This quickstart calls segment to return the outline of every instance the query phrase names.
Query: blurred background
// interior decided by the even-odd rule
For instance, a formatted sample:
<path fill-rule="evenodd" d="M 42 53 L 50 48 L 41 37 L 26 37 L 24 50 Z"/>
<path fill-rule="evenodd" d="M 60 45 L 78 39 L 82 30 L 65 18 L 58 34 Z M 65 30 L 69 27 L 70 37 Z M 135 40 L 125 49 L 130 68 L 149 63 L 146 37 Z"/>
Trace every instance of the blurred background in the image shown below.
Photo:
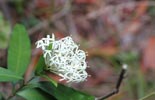
<path fill-rule="evenodd" d="M 88 78 L 87 81 L 79 84 L 73 84 L 72 86 L 77 89 L 91 94 L 97 96 L 102 96 L 108 93 L 113 90 L 118 79 L 121 68 L 124 63 L 128 64 L 128 71 L 126 76 L 121 87 L 120 92 L 116 95 L 107 100 L 138 100 L 143 97 L 155 91 L 155 0 L 0 0 L 0 66 L 3 67 L 7 66 L 7 50 L 10 36 L 11 36 L 12 27 L 17 23 L 21 23 L 25 25 L 27 29 L 29 36 L 31 40 L 32 50 L 32 59 L 30 65 L 26 74 L 26 77 L 32 72 L 33 68 L 41 54 L 39 50 L 35 48 L 35 42 L 48 34 L 54 33 L 57 39 L 61 38 L 65 36 L 71 35 L 76 42 L 81 45 L 79 47 L 88 53 L 87 61 L 89 66 L 87 70 L 91 77 Z M 154 100 L 155 96 L 151 96 L 145 100 Z M 3 86 L 8 84 L 2 83 L 0 87 L 1 90 Z"/>

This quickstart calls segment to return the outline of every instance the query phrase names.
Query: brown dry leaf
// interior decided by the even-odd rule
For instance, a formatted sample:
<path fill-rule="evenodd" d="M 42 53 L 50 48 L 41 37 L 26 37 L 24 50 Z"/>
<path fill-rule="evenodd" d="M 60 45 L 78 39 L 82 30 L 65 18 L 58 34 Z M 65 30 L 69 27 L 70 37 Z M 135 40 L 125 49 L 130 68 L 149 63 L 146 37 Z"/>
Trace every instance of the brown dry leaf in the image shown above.
<path fill-rule="evenodd" d="M 146 46 L 143 50 L 142 64 L 142 68 L 144 71 L 148 69 L 154 69 L 155 71 L 155 35 L 154 37 L 150 37 L 148 41 L 147 42 Z"/>
<path fill-rule="evenodd" d="M 125 32 L 125 36 L 127 34 L 135 34 L 138 30 L 139 32 L 140 27 L 141 29 L 142 23 L 139 21 L 141 20 L 135 20 L 133 21 L 128 25 L 127 26 L 123 32 L 122 31 L 122 36 Z"/>
<path fill-rule="evenodd" d="M 81 3 L 92 4 L 96 2 L 96 0 L 75 0 L 76 3 L 80 3 L 81 5 Z"/>
<path fill-rule="evenodd" d="M 56 39 L 59 38 L 64 38 L 65 36 L 63 33 L 59 32 L 55 32 L 54 34 Z"/>
<path fill-rule="evenodd" d="M 148 1 L 143 1 L 138 4 L 140 5 L 138 5 L 136 10 L 135 11 L 136 15 L 135 16 L 132 20 L 127 26 L 126 24 L 126 27 L 122 33 L 121 32 L 122 36 L 124 33 L 129 34 L 134 34 L 141 28 L 142 24 L 140 20 L 140 17 L 143 16 L 143 15 L 146 11 L 148 7 Z"/>
<path fill-rule="evenodd" d="M 141 1 L 143 2 L 139 3 L 139 5 L 137 9 L 136 10 L 136 15 L 135 19 L 139 18 L 140 16 L 144 14 L 147 9 L 148 5 L 148 1 Z"/>
<path fill-rule="evenodd" d="M 104 57 L 102 58 L 112 56 L 116 54 L 117 52 L 118 54 L 117 40 L 114 38 L 109 38 L 109 40 L 103 43 L 99 43 L 99 42 L 98 38 L 94 35 L 93 34 L 89 40 L 89 43 L 93 46 L 86 49 L 88 50 L 84 50 L 87 51 L 89 56 L 88 57 L 97 56 Z M 94 41 L 91 40 L 96 40 Z"/>
<path fill-rule="evenodd" d="M 103 57 L 106 56 L 110 56 L 114 55 L 118 52 L 118 48 L 113 46 L 108 46 L 104 47 L 98 47 L 87 50 L 86 51 L 88 52 L 89 56 L 87 57 L 95 56 L 99 56 Z"/>
<path fill-rule="evenodd" d="M 84 82 L 83 85 L 85 87 L 89 87 L 98 86 L 102 84 L 108 80 L 109 80 L 109 77 L 112 76 L 113 71 L 110 69 L 109 69 L 102 67 L 103 68 L 99 68 L 91 71 L 91 73 L 89 72 L 88 71 L 89 75 L 92 75 L 86 79 L 88 80 Z"/>

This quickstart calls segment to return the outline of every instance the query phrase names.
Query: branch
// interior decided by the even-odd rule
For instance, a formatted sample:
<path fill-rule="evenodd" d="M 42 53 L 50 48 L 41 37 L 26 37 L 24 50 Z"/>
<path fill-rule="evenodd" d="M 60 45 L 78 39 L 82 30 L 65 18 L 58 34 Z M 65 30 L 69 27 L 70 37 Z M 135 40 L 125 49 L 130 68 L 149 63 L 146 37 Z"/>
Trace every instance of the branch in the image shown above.
<path fill-rule="evenodd" d="M 113 91 L 106 95 L 95 99 L 96 100 L 103 100 L 112 96 L 118 93 L 120 88 L 120 86 L 123 80 L 127 69 L 127 65 L 125 64 L 124 64 L 121 72 L 118 80 L 115 88 Z"/>

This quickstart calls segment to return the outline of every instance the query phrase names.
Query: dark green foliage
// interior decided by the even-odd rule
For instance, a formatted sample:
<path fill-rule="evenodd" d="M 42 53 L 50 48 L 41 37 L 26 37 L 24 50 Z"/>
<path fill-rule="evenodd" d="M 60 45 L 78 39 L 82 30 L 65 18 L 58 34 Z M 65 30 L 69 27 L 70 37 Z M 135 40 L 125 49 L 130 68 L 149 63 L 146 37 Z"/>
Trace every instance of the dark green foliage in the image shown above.
<path fill-rule="evenodd" d="M 17 24 L 14 28 L 13 31 L 10 41 L 10 43 L 8 51 L 8 69 L 12 71 L 21 76 L 24 74 L 27 68 L 30 61 L 31 53 L 30 38 L 29 40 L 28 34 L 24 26 L 22 25 Z"/>

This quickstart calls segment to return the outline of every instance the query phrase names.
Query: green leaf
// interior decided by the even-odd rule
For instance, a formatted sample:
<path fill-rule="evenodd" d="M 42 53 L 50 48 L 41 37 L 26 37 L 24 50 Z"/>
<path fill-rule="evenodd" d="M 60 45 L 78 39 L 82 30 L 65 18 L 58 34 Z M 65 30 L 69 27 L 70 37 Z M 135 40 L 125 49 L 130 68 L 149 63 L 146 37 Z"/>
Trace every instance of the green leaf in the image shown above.
<path fill-rule="evenodd" d="M 24 26 L 19 24 L 17 24 L 13 29 L 12 38 L 11 36 L 8 52 L 8 69 L 13 71 L 19 75 L 22 76 L 25 72 L 27 68 L 30 61 L 31 52 L 30 41 L 26 30 Z"/>
<path fill-rule="evenodd" d="M 55 81 L 44 73 L 44 68 L 46 67 L 45 62 L 43 56 L 41 56 L 36 66 L 35 74 L 38 76 L 40 76 L 47 79 L 47 80 L 51 82 L 57 87 L 57 82 Z"/>
<path fill-rule="evenodd" d="M 69 87 L 63 86 L 65 85 L 58 84 L 58 86 L 56 87 L 52 84 L 49 82 L 40 82 L 39 84 L 38 82 L 40 89 L 41 89 L 47 93 L 53 96 L 58 100 L 95 100 L 95 97 L 84 93 L 73 89 Z"/>
<path fill-rule="evenodd" d="M 41 90 L 36 88 L 32 88 L 28 89 L 25 89 L 21 91 L 20 91 L 16 94 L 26 99 L 27 100 L 57 100 L 55 98 Z"/>
<path fill-rule="evenodd" d="M 35 74 L 39 76 L 43 71 L 46 66 L 45 63 L 43 56 L 41 56 L 35 68 L 37 68 L 35 70 Z"/>
<path fill-rule="evenodd" d="M 15 73 L 14 73 L 7 69 L 0 67 L 0 82 L 5 82 L 19 80 L 23 78 L 19 76 Z"/>
<path fill-rule="evenodd" d="M 43 74 L 41 75 L 40 76 L 46 79 L 52 83 L 53 83 L 53 84 L 56 88 L 58 85 L 58 83 L 54 80 L 48 76 L 44 74 L 43 76 Z"/>

